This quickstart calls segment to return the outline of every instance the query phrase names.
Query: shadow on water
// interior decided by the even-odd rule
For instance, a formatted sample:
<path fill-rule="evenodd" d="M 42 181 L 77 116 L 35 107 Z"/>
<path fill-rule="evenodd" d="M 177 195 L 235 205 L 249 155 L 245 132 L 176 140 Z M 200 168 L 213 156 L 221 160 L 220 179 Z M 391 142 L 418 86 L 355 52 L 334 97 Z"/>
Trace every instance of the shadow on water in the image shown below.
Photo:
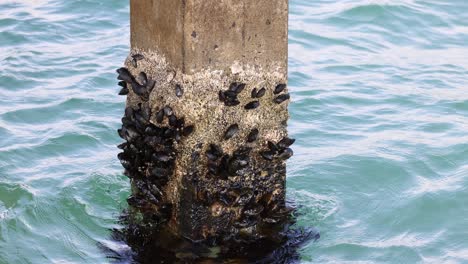
<path fill-rule="evenodd" d="M 285 223 L 272 227 L 270 236 L 247 241 L 241 237 L 235 237 L 225 238 L 220 241 L 214 239 L 202 242 L 192 241 L 188 239 L 176 237 L 166 230 L 162 230 L 156 226 L 149 227 L 148 225 L 143 226 L 132 224 L 132 216 L 125 210 L 119 219 L 123 229 L 113 229 L 111 234 L 112 246 L 101 244 L 99 246 L 111 263 L 238 263 L 298 263 L 300 259 L 299 249 L 308 242 L 317 241 L 321 236 L 316 228 L 301 228 L 294 225 L 296 217 L 293 212 Z"/>

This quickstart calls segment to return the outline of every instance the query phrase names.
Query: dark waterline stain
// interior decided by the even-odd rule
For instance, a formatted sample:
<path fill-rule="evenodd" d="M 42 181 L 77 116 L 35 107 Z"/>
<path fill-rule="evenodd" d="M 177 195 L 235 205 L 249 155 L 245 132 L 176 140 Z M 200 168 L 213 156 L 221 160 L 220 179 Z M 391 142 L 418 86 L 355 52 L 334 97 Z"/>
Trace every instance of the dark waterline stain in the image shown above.
<path fill-rule="evenodd" d="M 314 228 L 301 228 L 294 226 L 297 215 L 292 214 L 288 222 L 271 230 L 277 235 L 266 238 L 260 238 L 254 241 L 248 241 L 237 238 L 220 242 L 215 240 L 199 241 L 194 241 L 184 238 L 176 237 L 166 230 L 162 230 L 156 226 L 151 227 L 132 224 L 132 216 L 127 210 L 121 214 L 119 222 L 124 228 L 111 230 L 111 239 L 118 249 L 113 249 L 101 243 L 97 245 L 110 261 L 117 264 L 130 263 L 138 263 L 142 264 L 151 263 L 253 263 L 257 264 L 270 263 L 299 263 L 300 259 L 299 248 L 310 242 L 316 242 L 320 237 L 319 231 Z"/>

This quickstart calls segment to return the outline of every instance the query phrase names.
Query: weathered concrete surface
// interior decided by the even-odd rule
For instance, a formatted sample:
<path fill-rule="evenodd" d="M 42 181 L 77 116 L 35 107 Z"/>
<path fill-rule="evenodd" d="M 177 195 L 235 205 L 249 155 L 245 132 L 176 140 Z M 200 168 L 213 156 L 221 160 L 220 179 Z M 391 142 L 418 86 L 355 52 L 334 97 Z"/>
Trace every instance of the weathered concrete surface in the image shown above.
<path fill-rule="evenodd" d="M 184 51 L 184 20 L 185 0 L 130 0 L 131 47 L 150 51 L 158 50 L 176 67 L 180 68 L 183 64 Z"/>
<path fill-rule="evenodd" d="M 286 74 L 287 70 L 288 5 L 288 0 L 144 0 L 131 0 L 131 41 L 132 47 L 148 51 L 157 51 L 164 55 L 172 66 L 181 69 L 183 73 L 193 73 L 202 69 L 226 69 L 236 62 L 242 65 L 254 65 L 267 70 L 272 68 Z"/>
<path fill-rule="evenodd" d="M 133 195 L 129 203 L 142 222 L 157 222 L 159 228 L 167 228 L 177 235 L 195 241 L 221 241 L 240 238 L 250 241 L 270 235 L 275 226 L 286 218 L 288 213 L 285 203 L 286 162 L 289 146 L 278 147 L 271 158 L 264 154 L 272 151 L 272 144 L 287 138 L 288 100 L 280 103 L 274 102 L 279 96 L 287 96 L 287 88 L 277 93 L 273 92 L 278 86 L 287 82 L 287 28 L 288 0 L 131 0 L 132 50 L 125 64 L 134 78 L 142 72 L 157 83 L 153 89 L 148 89 L 149 96 L 143 96 L 135 91 L 141 80 L 127 82 L 130 88 L 126 107 L 134 109 L 132 113 L 127 112 L 125 124 L 120 132 L 127 141 L 121 156 L 126 166 L 126 173 L 131 178 Z M 246 85 L 241 92 L 236 93 L 237 104 L 229 106 L 219 98 L 220 91 L 228 91 L 233 83 Z M 168 115 L 159 123 L 158 115 L 167 105 L 171 108 L 175 119 L 185 121 L 182 126 L 170 124 Z M 224 139 L 226 129 L 236 123 L 240 129 L 231 139 Z M 222 149 L 222 155 L 213 159 L 210 149 L 213 144 Z M 247 142 L 248 133 L 258 128 L 258 139 L 253 142 Z M 259 98 L 253 98 L 251 90 L 265 88 L 265 95 Z M 258 100 L 259 108 L 245 109 L 246 105 Z M 182 135 L 188 126 L 194 126 L 194 131 L 188 135 Z M 131 57 L 137 54 L 144 56 L 135 64 Z M 176 95 L 177 86 L 183 89 L 183 95 Z M 162 154 L 170 156 L 166 161 Z"/>

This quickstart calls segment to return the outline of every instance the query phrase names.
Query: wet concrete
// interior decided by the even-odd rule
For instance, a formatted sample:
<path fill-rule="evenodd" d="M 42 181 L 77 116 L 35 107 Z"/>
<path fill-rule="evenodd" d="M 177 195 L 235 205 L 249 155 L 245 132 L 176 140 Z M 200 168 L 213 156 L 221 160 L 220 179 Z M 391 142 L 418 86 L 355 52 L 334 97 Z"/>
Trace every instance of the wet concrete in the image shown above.
<path fill-rule="evenodd" d="M 191 74 L 204 69 L 225 70 L 237 63 L 242 67 L 246 66 L 259 67 L 266 71 L 279 71 L 286 77 L 287 73 L 288 43 L 288 0 L 151 0 L 145 1 L 131 0 L 131 43 L 133 48 L 149 51 L 156 51 L 164 55 L 172 66 L 181 69 L 182 72 Z"/>

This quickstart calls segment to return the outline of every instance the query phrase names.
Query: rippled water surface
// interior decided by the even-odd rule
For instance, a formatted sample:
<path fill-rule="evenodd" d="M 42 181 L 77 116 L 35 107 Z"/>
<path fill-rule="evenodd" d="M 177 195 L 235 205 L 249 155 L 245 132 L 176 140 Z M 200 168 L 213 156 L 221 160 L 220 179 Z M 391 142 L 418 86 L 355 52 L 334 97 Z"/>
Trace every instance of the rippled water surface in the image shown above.
<path fill-rule="evenodd" d="M 323 238 L 301 249 L 303 263 L 468 263 L 468 0 L 433 0 L 429 1 L 393 0 L 320 1 L 290 0 L 290 85 L 294 99 L 291 105 L 290 133 L 298 140 L 295 148 L 296 156 L 289 162 L 288 193 L 301 207 L 300 225 L 319 227 Z M 117 95 L 115 68 L 121 65 L 129 50 L 129 7 L 127 1 L 93 0 L 68 1 L 64 0 L 1 0 L 0 9 L 0 263 L 104 263 L 109 261 L 97 245 L 101 243 L 111 246 L 110 229 L 118 227 L 117 220 L 129 194 L 129 184 L 116 157 L 120 140 L 116 133 L 124 107 L 124 98 Z"/>

